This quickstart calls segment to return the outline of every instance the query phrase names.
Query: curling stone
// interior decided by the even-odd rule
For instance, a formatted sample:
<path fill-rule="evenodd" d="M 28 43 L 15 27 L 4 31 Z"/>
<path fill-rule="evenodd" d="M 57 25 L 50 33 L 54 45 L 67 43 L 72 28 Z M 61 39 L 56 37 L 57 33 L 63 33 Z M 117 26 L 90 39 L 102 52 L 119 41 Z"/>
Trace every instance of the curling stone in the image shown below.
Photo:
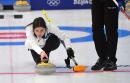
<path fill-rule="evenodd" d="M 23 3 L 23 1 L 19 0 L 21 1 L 16 1 L 16 5 L 22 5 Z"/>
<path fill-rule="evenodd" d="M 85 72 L 86 70 L 86 66 L 82 65 L 78 65 L 78 64 L 74 58 L 72 56 L 72 59 L 75 65 L 73 68 L 73 71 L 76 72 Z"/>
<path fill-rule="evenodd" d="M 51 63 L 48 63 L 42 62 L 37 65 L 36 66 L 36 73 L 43 75 L 47 75 L 52 74 L 56 72 L 56 65 L 55 65 Z"/>
<path fill-rule="evenodd" d="M 81 65 L 77 65 L 73 67 L 73 71 L 76 72 L 85 72 L 86 70 L 86 66 Z"/>

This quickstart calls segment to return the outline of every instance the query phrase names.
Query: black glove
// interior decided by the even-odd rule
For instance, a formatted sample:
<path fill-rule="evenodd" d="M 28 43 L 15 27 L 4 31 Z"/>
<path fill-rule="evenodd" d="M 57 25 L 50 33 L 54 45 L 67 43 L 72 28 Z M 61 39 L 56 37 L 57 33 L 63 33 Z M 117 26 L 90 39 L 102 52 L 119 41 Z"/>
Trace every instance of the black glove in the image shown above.
<path fill-rule="evenodd" d="M 126 6 L 126 2 L 127 4 L 126 0 L 122 0 L 122 5 L 125 11 Z"/>
<path fill-rule="evenodd" d="M 74 52 L 72 48 L 68 48 L 67 51 L 68 58 L 71 59 L 75 57 L 74 54 Z"/>
<path fill-rule="evenodd" d="M 49 60 L 45 57 L 44 57 L 42 61 L 45 63 L 48 63 Z"/>
<path fill-rule="evenodd" d="M 118 0 L 119 10 L 122 6 L 124 9 L 125 11 L 126 3 L 127 3 L 126 0 Z"/>

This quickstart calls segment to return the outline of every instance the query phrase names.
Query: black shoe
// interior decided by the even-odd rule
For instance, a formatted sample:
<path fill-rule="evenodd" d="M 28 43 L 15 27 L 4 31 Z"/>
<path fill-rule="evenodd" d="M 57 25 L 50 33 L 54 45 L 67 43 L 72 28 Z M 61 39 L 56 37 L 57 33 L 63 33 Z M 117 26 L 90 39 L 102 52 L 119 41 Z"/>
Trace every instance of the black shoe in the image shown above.
<path fill-rule="evenodd" d="M 117 70 L 117 66 L 116 63 L 109 60 L 108 60 L 106 65 L 105 66 L 103 70 L 106 71 L 108 71 Z"/>
<path fill-rule="evenodd" d="M 65 59 L 66 66 L 67 68 L 71 68 L 70 63 L 70 59 Z"/>
<path fill-rule="evenodd" d="M 98 60 L 95 65 L 94 64 L 91 68 L 91 70 L 101 70 L 106 64 L 107 60 L 103 60 L 99 59 Z"/>

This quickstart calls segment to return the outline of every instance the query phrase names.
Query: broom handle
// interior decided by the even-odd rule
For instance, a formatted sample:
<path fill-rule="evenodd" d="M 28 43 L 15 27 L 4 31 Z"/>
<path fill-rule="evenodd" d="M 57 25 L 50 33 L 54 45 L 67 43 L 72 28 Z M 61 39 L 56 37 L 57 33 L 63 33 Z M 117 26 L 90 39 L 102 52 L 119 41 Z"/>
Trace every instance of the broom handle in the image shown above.
<path fill-rule="evenodd" d="M 72 62 L 73 61 L 75 65 L 79 65 L 78 64 L 74 58 L 72 58 Z"/>

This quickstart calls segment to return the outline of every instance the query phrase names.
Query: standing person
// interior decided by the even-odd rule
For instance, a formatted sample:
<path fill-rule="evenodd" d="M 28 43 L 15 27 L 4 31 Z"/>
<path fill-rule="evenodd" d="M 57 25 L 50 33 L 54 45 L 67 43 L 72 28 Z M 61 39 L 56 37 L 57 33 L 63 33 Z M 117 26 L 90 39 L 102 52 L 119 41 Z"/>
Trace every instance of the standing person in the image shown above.
<path fill-rule="evenodd" d="M 30 50 L 33 58 L 36 64 L 40 63 L 41 61 L 45 59 L 49 60 L 49 56 L 50 52 L 58 48 L 61 42 L 62 42 L 62 43 L 65 47 L 65 48 L 67 51 L 68 57 L 67 59 L 65 59 L 66 66 L 69 67 L 70 67 L 70 62 L 67 60 L 69 60 L 68 58 L 73 57 L 74 57 L 74 53 L 73 48 L 72 50 L 70 43 L 71 45 L 70 39 L 63 33 L 58 29 L 58 27 L 50 25 L 49 23 L 48 26 L 42 17 L 37 17 L 39 18 L 35 18 L 33 22 L 28 25 L 27 24 L 26 30 L 26 34 L 27 38 L 25 44 Z M 46 62 L 48 62 L 47 60 Z"/>
<path fill-rule="evenodd" d="M 95 65 L 93 65 L 91 69 L 94 70 L 101 70 L 103 67 L 103 70 L 116 70 L 117 68 L 116 61 L 117 63 L 116 53 L 117 49 L 118 35 L 118 19 L 119 9 L 115 3 L 114 4 L 113 0 L 92 0 L 92 26 L 93 38 L 95 46 L 95 48 L 99 58 L 97 61 Z"/>

